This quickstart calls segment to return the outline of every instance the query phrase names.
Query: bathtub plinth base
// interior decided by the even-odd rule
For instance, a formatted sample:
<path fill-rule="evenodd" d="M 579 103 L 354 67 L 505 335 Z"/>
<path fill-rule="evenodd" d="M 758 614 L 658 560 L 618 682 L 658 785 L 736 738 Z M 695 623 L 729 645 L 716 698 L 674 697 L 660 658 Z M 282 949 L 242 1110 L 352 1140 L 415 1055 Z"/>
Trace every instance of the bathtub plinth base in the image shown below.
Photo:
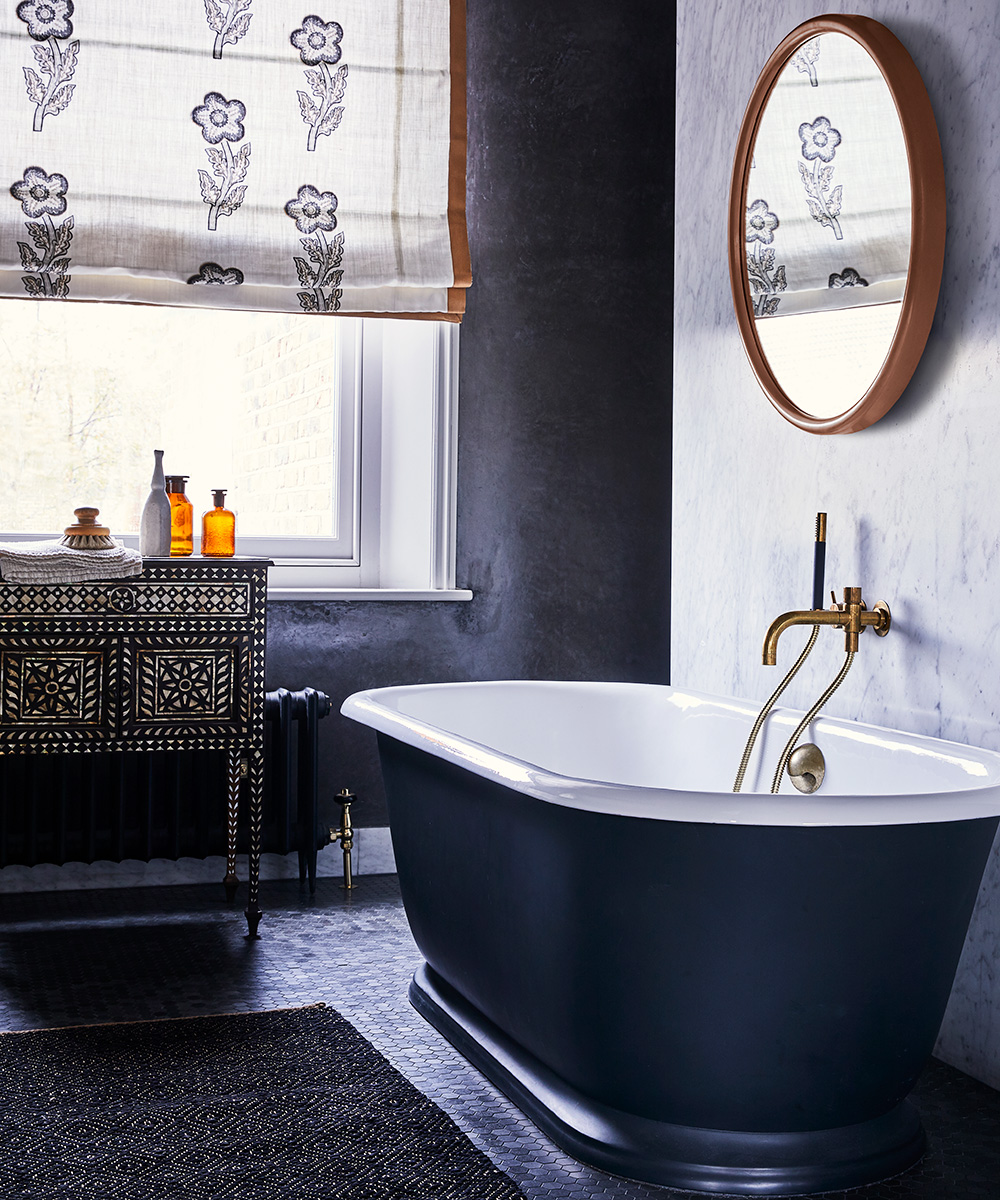
<path fill-rule="evenodd" d="M 701 1129 L 655 1121 L 608 1107 L 577 1092 L 500 1030 L 425 963 L 411 981 L 409 996 L 415 1009 L 525 1113 L 550 1138 L 576 1159 L 614 1174 L 680 1189 L 754 1196 L 790 1196 L 862 1186 L 900 1173 L 917 1162 L 925 1150 L 925 1136 L 916 1111 L 905 1101 L 880 1118 L 842 1128 L 809 1132 L 767 1133 Z"/>

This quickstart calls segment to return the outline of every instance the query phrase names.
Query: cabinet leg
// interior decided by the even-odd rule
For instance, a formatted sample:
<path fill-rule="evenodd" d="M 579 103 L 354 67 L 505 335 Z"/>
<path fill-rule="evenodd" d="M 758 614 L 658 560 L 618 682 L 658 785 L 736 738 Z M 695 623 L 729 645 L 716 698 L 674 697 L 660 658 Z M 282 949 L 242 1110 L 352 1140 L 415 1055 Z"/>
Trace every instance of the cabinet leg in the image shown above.
<path fill-rule="evenodd" d="M 223 881 L 227 899 L 230 903 L 234 900 L 239 881 L 236 872 L 236 855 L 242 751 L 238 748 L 232 748 L 229 753 L 228 793 L 227 810 L 227 855 L 226 874 Z"/>
<path fill-rule="evenodd" d="M 245 912 L 248 928 L 248 937 L 252 940 L 258 937 L 257 931 L 262 914 L 259 907 L 259 875 L 261 843 L 263 788 L 263 749 L 254 747 L 249 753 L 249 806 L 250 818 L 249 841 L 248 904 Z"/>

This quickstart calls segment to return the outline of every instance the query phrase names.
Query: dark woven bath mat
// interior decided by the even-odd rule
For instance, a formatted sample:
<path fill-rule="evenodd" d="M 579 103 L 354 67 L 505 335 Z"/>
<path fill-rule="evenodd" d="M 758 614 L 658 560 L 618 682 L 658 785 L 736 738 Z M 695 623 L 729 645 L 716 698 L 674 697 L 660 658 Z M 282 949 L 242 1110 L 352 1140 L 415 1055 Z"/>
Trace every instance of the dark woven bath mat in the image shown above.
<path fill-rule="evenodd" d="M 521 1191 L 473 1145 L 444 1112 L 425 1097 L 334 1010 L 320 1005 L 301 1009 L 15 1033 L 0 1036 L 0 1196 L 22 1200 L 498 1200 L 524 1200 Z"/>

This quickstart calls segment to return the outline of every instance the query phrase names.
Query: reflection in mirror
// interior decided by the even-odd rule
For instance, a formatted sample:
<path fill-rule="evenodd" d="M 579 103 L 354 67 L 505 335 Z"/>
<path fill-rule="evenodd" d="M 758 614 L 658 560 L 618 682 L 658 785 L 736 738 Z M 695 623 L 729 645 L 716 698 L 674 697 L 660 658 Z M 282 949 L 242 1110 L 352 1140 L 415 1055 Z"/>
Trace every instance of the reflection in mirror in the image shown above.
<path fill-rule="evenodd" d="M 896 330 L 910 250 L 910 186 L 905 142 L 891 93 L 878 66 L 864 48 L 845 34 L 829 33 L 807 41 L 786 65 L 768 99 L 756 136 L 747 188 L 747 266 L 760 345 L 788 398 L 806 413 L 826 418 L 844 410 L 846 397 L 864 395 L 878 374 Z"/>
<path fill-rule="evenodd" d="M 767 395 L 788 420 L 814 432 L 847 432 L 865 427 L 883 415 L 905 387 L 922 352 L 932 321 L 943 260 L 944 218 L 943 166 L 930 104 L 915 64 L 888 29 L 867 17 L 830 15 L 808 21 L 785 38 L 761 73 L 741 129 L 730 200 L 730 266 L 737 317 L 748 356 Z"/>
<path fill-rule="evenodd" d="M 812 416 L 823 418 L 835 417 L 844 410 L 846 403 L 866 394 L 877 377 L 896 332 L 901 306 L 898 301 L 881 305 L 789 314 L 779 320 L 758 321 L 757 336 L 772 371 L 788 397 L 800 410 Z"/>

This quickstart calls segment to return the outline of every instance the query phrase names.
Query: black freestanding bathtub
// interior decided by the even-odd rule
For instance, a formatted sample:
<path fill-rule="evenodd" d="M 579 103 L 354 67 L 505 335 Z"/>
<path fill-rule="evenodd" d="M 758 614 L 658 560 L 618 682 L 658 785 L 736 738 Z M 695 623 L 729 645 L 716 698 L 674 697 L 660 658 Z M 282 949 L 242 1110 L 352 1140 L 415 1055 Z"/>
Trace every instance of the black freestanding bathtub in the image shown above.
<path fill-rule="evenodd" d="M 508 682 L 381 688 L 349 698 L 342 711 L 378 730 L 396 862 L 408 921 L 425 962 L 410 985 L 413 1005 L 555 1141 L 578 1159 L 617 1174 L 678 1188 L 755 1195 L 789 1195 L 857 1186 L 899 1173 L 922 1156 L 925 1135 L 907 1096 L 933 1048 L 1000 813 L 1000 755 L 830 718 L 814 722 L 811 735 L 827 756 L 823 793 L 780 795 L 728 792 L 755 707 L 663 686 Z M 759 761 L 775 754 L 799 714 L 776 712 Z"/>

